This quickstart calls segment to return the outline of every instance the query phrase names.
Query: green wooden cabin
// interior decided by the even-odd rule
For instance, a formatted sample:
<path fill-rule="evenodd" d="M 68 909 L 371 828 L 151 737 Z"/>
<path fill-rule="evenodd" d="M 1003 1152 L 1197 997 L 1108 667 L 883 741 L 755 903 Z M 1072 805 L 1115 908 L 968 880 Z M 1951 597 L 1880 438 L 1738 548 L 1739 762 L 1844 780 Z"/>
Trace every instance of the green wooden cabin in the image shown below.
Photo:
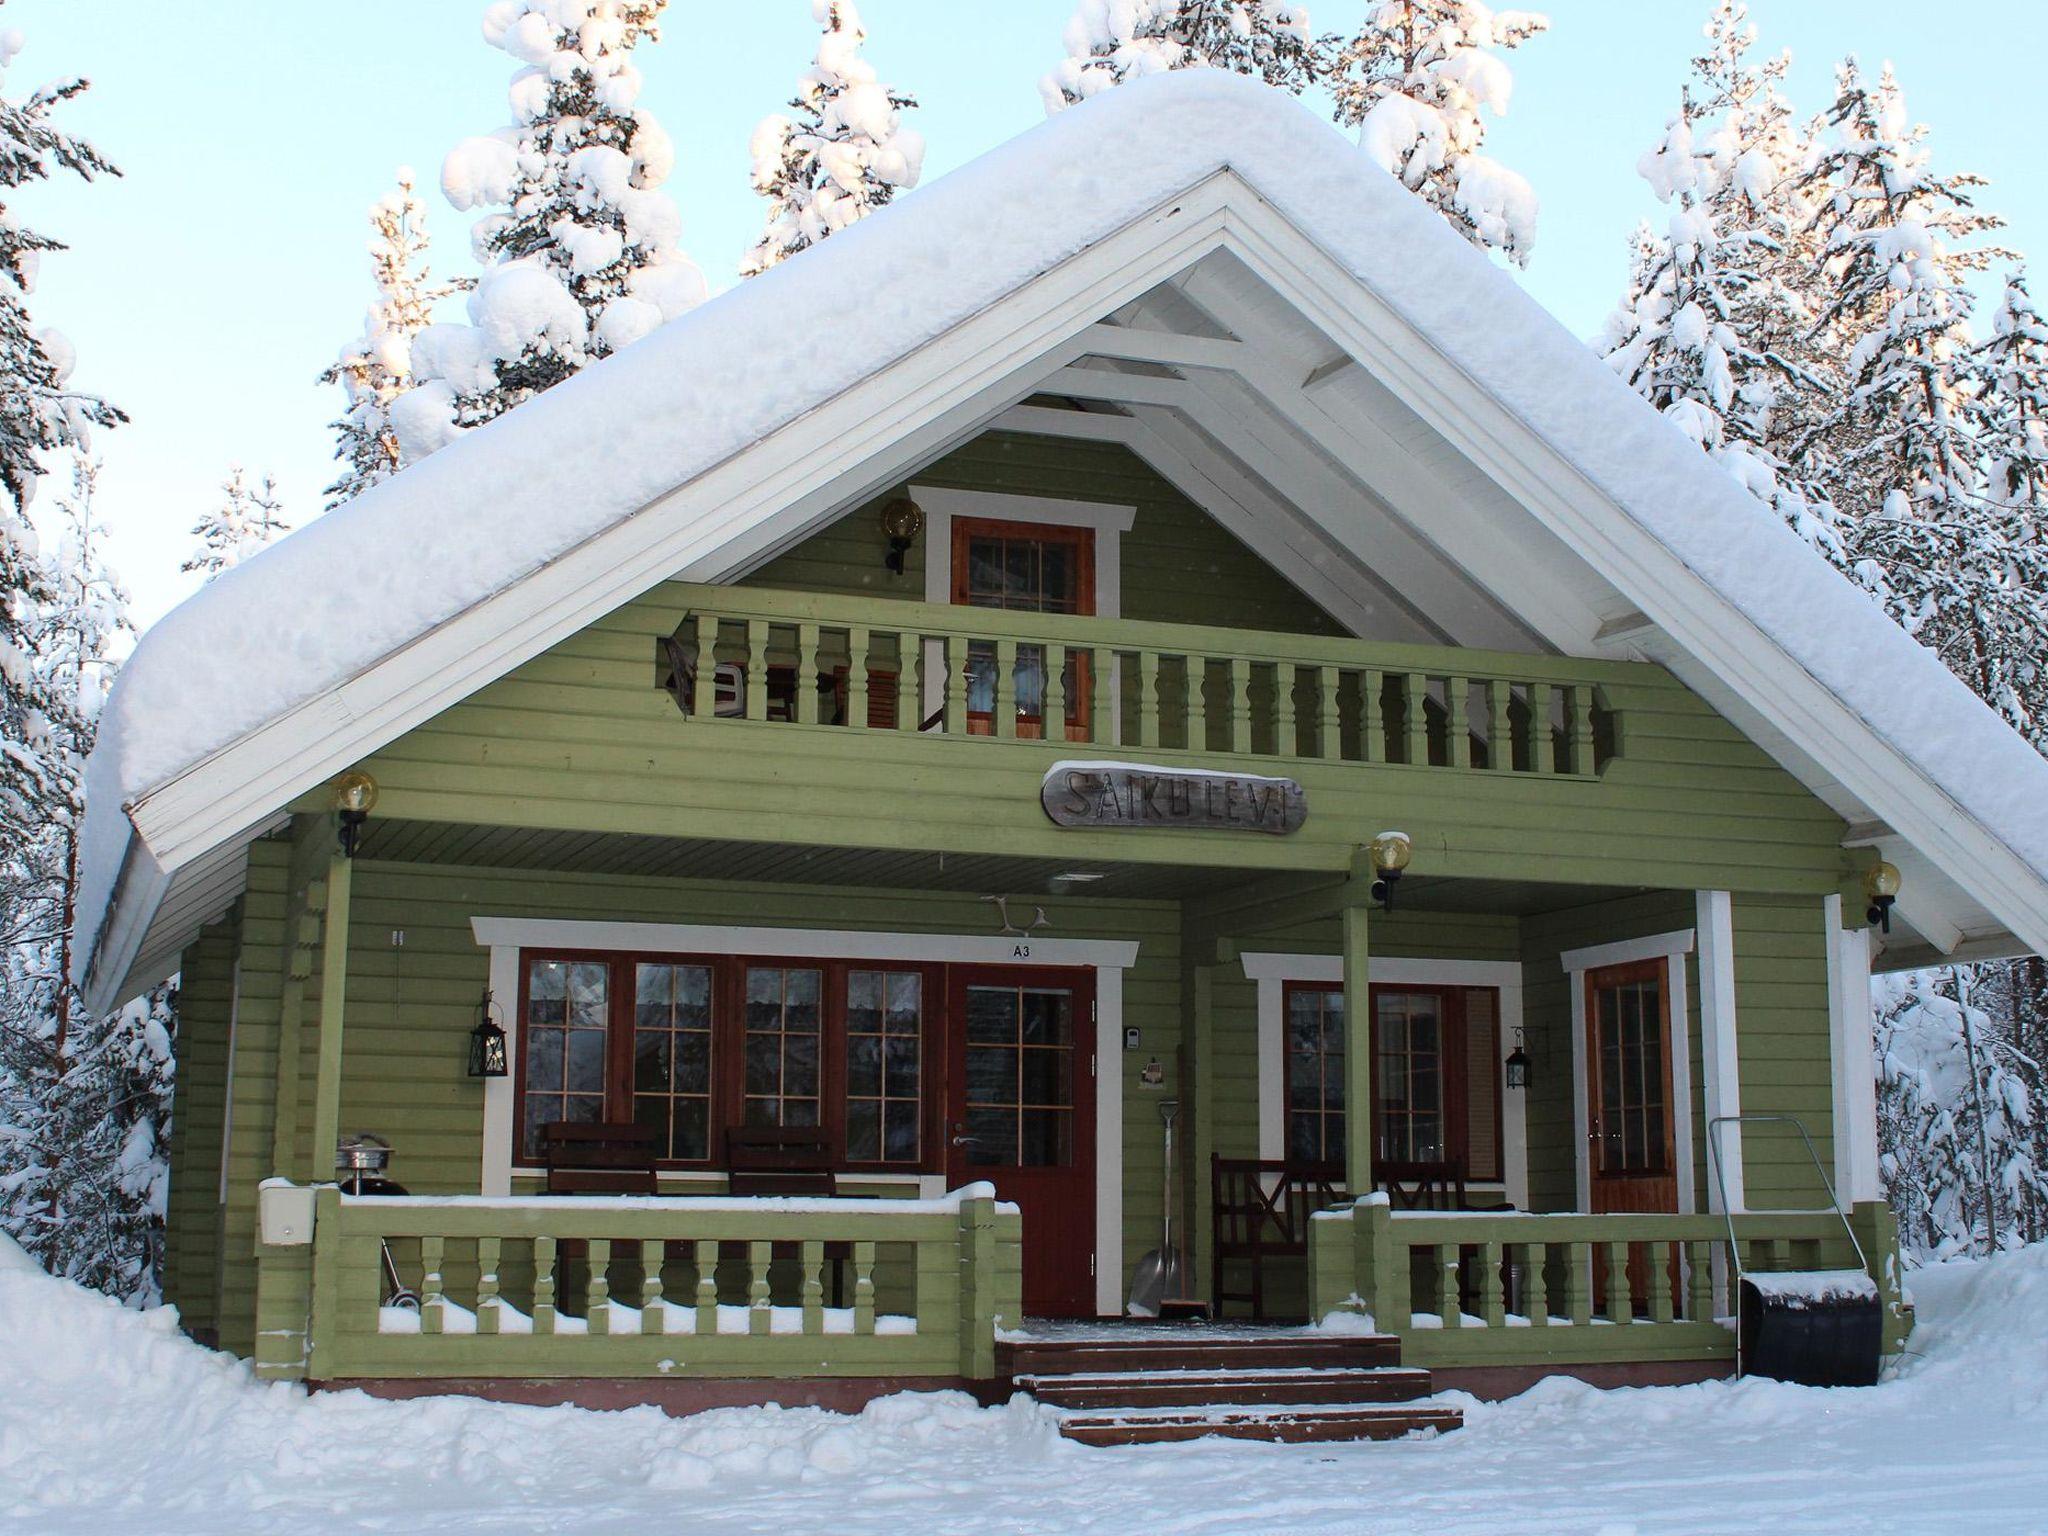
<path fill-rule="evenodd" d="M 108 716 L 80 950 L 97 1004 L 182 973 L 167 1289 L 190 1331 L 284 1379 L 631 1395 L 682 1381 L 714 1401 L 997 1379 L 1000 1339 L 1040 1318 L 1117 1317 L 1170 1208 L 1188 1297 L 1242 1316 L 1254 1269 L 1215 1186 L 1308 1191 L 1258 1268 L 1258 1311 L 1278 1324 L 1356 1313 L 1438 1371 L 1664 1381 L 1728 1370 L 1731 1260 L 1745 1268 L 1870 1266 L 1904 1337 L 1895 1253 L 1875 1160 L 1870 969 L 2025 950 L 2048 938 L 2048 887 L 2013 784 L 2041 786 L 2031 752 L 1432 215 L 1282 97 L 1216 84 L 1147 92 L 1155 150 L 1138 157 L 1115 109 L 1076 111 L 476 432 L 217 583 L 143 640 Z M 558 1122 L 650 1127 L 657 1194 L 548 1195 L 541 1141 Z M 761 1126 L 807 1129 L 831 1168 L 833 1198 L 727 1196 L 736 1145 Z M 918 324 L 850 364 L 816 339 L 846 291 Z M 381 1135 L 403 1197 L 338 1188 L 337 1139 Z M 902 257 L 975 232 L 1008 241 L 983 272 L 940 280 Z M 1954 749 L 1931 758 L 1842 669 L 1878 678 Z M 1002 221 L 991 186 L 1038 175 L 1042 219 Z M 814 379 L 768 391 L 748 381 L 812 350 Z M 630 408 L 649 442 L 625 447 L 588 428 Z M 1872 872 L 1903 881 L 1873 925 Z M 506 1074 L 474 1073 L 500 1029 Z"/>

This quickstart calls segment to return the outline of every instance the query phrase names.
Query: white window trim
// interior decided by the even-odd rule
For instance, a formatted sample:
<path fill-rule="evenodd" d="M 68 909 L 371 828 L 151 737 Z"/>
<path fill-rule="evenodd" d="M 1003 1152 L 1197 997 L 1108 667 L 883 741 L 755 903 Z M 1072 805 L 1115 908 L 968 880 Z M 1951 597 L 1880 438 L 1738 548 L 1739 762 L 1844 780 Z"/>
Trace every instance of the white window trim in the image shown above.
<path fill-rule="evenodd" d="M 1822 903 L 1830 1006 L 1834 1176 L 1838 1202 L 1845 1211 L 1858 1202 L 1883 1199 L 1878 1155 L 1875 1054 L 1871 986 L 1872 932 L 1866 927 L 1845 928 L 1842 895 L 1830 892 Z"/>
<path fill-rule="evenodd" d="M 514 1168 L 514 1106 L 519 1031 L 509 1015 L 520 993 L 519 956 L 523 949 L 576 949 L 909 962 L 1087 967 L 1095 971 L 1096 1147 L 1095 1305 L 1103 1316 L 1122 1313 L 1123 1251 L 1123 1135 L 1122 1062 L 1123 974 L 1139 958 L 1138 942 L 967 934 L 911 934 L 837 930 L 520 918 L 478 915 L 470 919 L 475 940 L 490 950 L 490 987 L 507 1012 L 508 1076 L 485 1081 L 483 1145 L 479 1189 L 485 1196 L 510 1196 L 513 1175 L 539 1174 L 539 1169 Z M 921 1194 L 943 1193 L 943 1175 L 880 1176 L 917 1181 Z"/>
<path fill-rule="evenodd" d="M 1562 952 L 1558 958 L 1569 980 L 1576 1208 L 1582 1212 L 1591 1211 L 1589 1068 L 1586 1034 L 1586 972 L 1650 960 L 1665 961 L 1670 1021 L 1670 1057 L 1676 1197 L 1680 1215 L 1696 1212 L 1690 1060 L 1689 989 L 1683 957 L 1695 949 L 1695 930 L 1687 929 Z"/>
<path fill-rule="evenodd" d="M 925 515 L 926 559 L 925 600 L 942 606 L 952 603 L 952 525 L 954 518 L 973 518 L 1091 529 L 1095 535 L 1093 585 L 1096 616 L 1113 619 L 1121 616 L 1121 536 L 1132 528 L 1137 510 L 1133 506 L 916 485 L 909 492 Z"/>
<path fill-rule="evenodd" d="M 1510 1091 L 1505 1084 L 1505 1061 L 1523 1024 L 1523 968 L 1519 962 L 1372 956 L 1368 964 L 1372 984 L 1489 987 L 1498 991 L 1500 1059 L 1496 1063 L 1496 1091 L 1501 1110 L 1503 1197 L 1522 1210 L 1528 1207 L 1526 1091 Z M 1285 1053 L 1284 988 L 1288 982 L 1342 985 L 1342 956 L 1285 952 L 1245 952 L 1240 957 L 1245 975 L 1257 985 L 1258 1157 L 1269 1160 L 1283 1158 L 1285 1145 Z M 1493 1187 L 1481 1180 L 1476 1187 Z"/>

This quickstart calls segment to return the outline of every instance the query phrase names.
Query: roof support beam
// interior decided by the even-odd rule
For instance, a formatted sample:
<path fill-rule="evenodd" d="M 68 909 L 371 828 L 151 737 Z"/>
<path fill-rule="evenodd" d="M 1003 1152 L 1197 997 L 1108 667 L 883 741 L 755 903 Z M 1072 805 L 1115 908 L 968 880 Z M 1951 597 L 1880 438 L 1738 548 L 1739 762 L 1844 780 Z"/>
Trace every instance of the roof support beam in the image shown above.
<path fill-rule="evenodd" d="M 1166 366 L 1234 370 L 1240 367 L 1247 348 L 1238 341 L 1193 336 L 1167 331 L 1096 323 L 1080 335 L 1088 356 Z"/>

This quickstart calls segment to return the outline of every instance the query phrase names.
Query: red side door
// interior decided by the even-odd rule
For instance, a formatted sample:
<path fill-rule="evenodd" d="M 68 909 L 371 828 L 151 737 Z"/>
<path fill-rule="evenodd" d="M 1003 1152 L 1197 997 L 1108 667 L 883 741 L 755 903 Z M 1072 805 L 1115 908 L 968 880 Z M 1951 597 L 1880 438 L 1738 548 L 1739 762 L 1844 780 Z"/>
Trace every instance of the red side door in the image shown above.
<path fill-rule="evenodd" d="M 953 1185 L 985 1180 L 1023 1213 L 1023 1307 L 1030 1316 L 1075 1317 L 1095 1315 L 1093 1264 L 1095 1205 L 1095 1043 L 1093 971 L 1084 969 L 955 966 L 951 972 L 946 1130 L 949 1178 Z"/>

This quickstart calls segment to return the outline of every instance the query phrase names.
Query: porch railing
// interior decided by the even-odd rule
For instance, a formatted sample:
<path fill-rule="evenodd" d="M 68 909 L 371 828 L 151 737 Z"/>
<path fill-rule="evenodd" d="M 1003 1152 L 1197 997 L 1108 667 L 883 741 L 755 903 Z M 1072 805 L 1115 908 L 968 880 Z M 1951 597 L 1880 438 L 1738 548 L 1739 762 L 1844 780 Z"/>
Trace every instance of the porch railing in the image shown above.
<path fill-rule="evenodd" d="M 691 722 L 735 721 L 1019 740 L 1046 738 L 1103 746 L 1589 777 L 1616 753 L 1618 736 L 1599 684 L 1628 677 L 1634 664 L 1040 613 L 1026 613 L 745 587 L 680 585 L 685 609 L 674 632 L 656 638 L 658 672 Z"/>
<path fill-rule="evenodd" d="M 981 1184 L 938 1200 L 771 1200 L 664 1198 L 349 1197 L 330 1187 L 316 1192 L 311 1227 L 305 1375 L 320 1380 L 404 1377 L 795 1376 L 992 1377 L 996 1330 L 1022 1320 L 1018 1213 Z M 290 1250 L 259 1249 L 289 1274 Z"/>
<path fill-rule="evenodd" d="M 1718 1215 L 1632 1214 L 1453 1214 L 1393 1212 L 1382 1196 L 1316 1215 L 1311 1221 L 1309 1264 L 1312 1316 L 1365 1315 L 1377 1330 L 1401 1337 L 1404 1362 L 1432 1366 L 1637 1362 L 1733 1357 L 1733 1268 L 1727 1219 Z M 1734 1242 L 1744 1269 L 1754 1271 L 1859 1267 L 1839 1217 L 1825 1213 L 1737 1215 Z M 1895 1231 L 1886 1206 L 1858 1205 L 1851 1214 L 1886 1304 L 1886 1352 L 1898 1349 L 1908 1326 L 1900 1292 Z"/>

